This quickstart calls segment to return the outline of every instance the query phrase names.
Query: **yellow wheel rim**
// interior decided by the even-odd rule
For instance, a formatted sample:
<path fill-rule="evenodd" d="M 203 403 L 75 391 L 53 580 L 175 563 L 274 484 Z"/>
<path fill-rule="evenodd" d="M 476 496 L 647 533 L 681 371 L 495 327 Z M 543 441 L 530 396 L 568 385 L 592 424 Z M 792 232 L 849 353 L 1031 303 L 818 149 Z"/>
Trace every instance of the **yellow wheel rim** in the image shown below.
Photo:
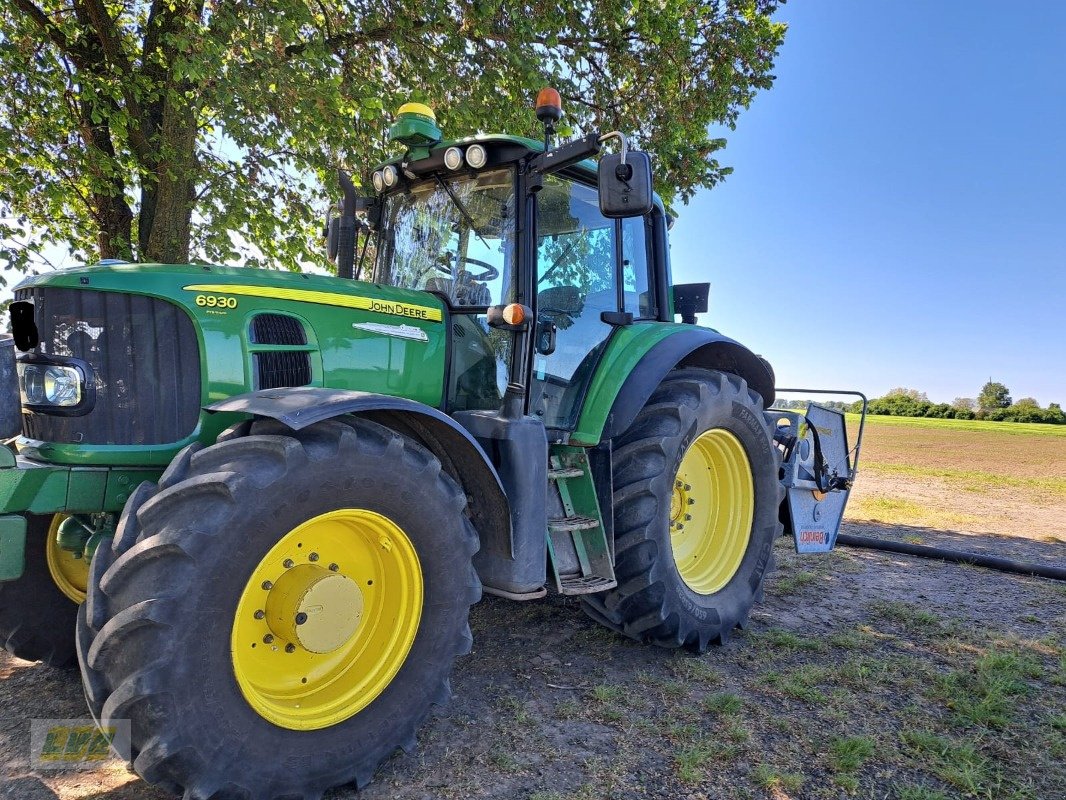
<path fill-rule="evenodd" d="M 264 718 L 287 729 L 310 730 L 332 726 L 360 712 L 384 691 L 404 663 L 415 640 L 423 604 L 422 571 L 414 546 L 400 527 L 386 517 L 368 510 L 342 509 L 313 518 L 287 533 L 255 567 L 239 600 L 230 639 L 235 678 L 247 702 Z"/>
<path fill-rule="evenodd" d="M 676 476 L 670 511 L 671 542 L 674 560 L 680 575 L 689 588 L 700 594 L 710 595 L 724 588 L 737 572 L 749 544 L 754 510 L 754 484 L 749 459 L 739 439 L 726 429 L 711 429 L 700 435 L 686 451 Z"/>
<path fill-rule="evenodd" d="M 54 582 L 61 592 L 76 604 L 85 602 L 90 561 L 58 546 L 58 528 L 69 515 L 65 514 L 55 514 L 49 528 L 46 549 L 47 566 Z"/>

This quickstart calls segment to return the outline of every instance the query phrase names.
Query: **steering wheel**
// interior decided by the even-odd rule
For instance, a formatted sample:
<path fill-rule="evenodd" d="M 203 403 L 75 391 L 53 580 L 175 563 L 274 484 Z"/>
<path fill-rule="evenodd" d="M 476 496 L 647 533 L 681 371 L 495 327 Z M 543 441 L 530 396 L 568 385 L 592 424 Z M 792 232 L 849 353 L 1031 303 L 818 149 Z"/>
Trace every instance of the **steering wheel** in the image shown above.
<path fill-rule="evenodd" d="M 493 280 L 499 276 L 499 271 L 495 266 L 479 259 L 468 257 L 461 258 L 462 264 L 472 264 L 483 268 L 484 272 L 476 275 L 468 272 L 470 279 L 476 281 L 483 283 Z"/>

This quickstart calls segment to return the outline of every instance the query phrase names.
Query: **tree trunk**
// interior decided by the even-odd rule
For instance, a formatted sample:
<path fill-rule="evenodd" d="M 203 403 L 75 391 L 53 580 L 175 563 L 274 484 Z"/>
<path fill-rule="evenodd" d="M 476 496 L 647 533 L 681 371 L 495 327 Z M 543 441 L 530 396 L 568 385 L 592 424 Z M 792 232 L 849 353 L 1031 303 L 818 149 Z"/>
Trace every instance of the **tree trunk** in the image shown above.
<path fill-rule="evenodd" d="M 133 214 L 121 193 L 117 196 L 98 194 L 93 196 L 99 222 L 98 245 L 100 259 L 113 259 L 132 260 L 131 234 Z"/>
<path fill-rule="evenodd" d="M 158 135 L 157 151 L 161 156 L 147 180 L 142 195 L 142 217 L 139 227 L 140 261 L 166 263 L 186 263 L 189 258 L 191 231 L 191 219 L 195 186 L 196 111 L 187 101 L 167 101 Z"/>

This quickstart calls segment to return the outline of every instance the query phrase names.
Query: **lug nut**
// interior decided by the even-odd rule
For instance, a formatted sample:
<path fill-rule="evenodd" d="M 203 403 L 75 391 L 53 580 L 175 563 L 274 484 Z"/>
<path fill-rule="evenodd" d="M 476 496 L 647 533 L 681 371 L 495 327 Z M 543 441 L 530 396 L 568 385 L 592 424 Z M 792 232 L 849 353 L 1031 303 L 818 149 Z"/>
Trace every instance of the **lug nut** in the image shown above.
<path fill-rule="evenodd" d="M 290 654 L 294 652 L 295 652 L 296 648 L 292 643 L 290 643 L 285 646 L 285 652 Z"/>
<path fill-rule="evenodd" d="M 684 489 L 685 491 L 689 491 L 691 490 L 691 486 L 688 484 L 684 484 Z"/>
<path fill-rule="evenodd" d="M 694 505 L 695 504 L 695 500 L 693 498 L 689 498 L 687 502 L 689 506 L 690 505 Z"/>
<path fill-rule="evenodd" d="M 255 619 L 260 620 L 264 619 L 266 613 L 262 610 L 256 610 L 254 614 Z"/>
<path fill-rule="evenodd" d="M 690 521 L 692 518 L 693 517 L 689 514 L 685 514 L 684 516 L 684 520 L 686 521 Z"/>
<path fill-rule="evenodd" d="M 339 565 L 335 563 L 331 563 L 328 568 L 330 571 L 337 572 L 339 569 Z"/>
<path fill-rule="evenodd" d="M 264 644 L 271 644 L 274 639 L 274 635 L 267 633 L 269 634 L 264 635 L 263 640 Z"/>
<path fill-rule="evenodd" d="M 262 589 L 266 590 L 270 590 L 273 586 L 272 582 L 268 580 L 267 580 L 262 583 Z"/>
<path fill-rule="evenodd" d="M 311 552 L 308 557 L 310 562 L 317 562 L 319 559 L 319 555 L 315 552 Z"/>
<path fill-rule="evenodd" d="M 307 614 L 303 612 L 299 612 L 295 617 L 295 624 L 300 625 L 304 624 L 307 620 Z"/>
<path fill-rule="evenodd" d="M 283 567 L 287 569 L 291 569 L 294 565 L 294 561 L 291 559 L 285 559 L 283 562 Z"/>

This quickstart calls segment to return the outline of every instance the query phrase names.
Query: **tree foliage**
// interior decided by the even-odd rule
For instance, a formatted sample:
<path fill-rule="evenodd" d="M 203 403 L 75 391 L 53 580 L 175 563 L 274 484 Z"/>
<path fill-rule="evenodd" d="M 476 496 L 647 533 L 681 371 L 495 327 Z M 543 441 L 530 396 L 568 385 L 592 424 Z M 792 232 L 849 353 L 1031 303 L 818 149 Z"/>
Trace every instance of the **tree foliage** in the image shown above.
<path fill-rule="evenodd" d="M 935 418 L 1018 422 L 1033 423 L 1066 424 L 1066 415 L 1058 403 L 1050 403 L 1048 409 L 1043 409 L 1033 397 L 1023 398 L 1012 404 L 1006 387 L 1002 384 L 989 381 L 982 390 L 982 398 L 976 402 L 968 398 L 956 398 L 952 404 L 930 402 L 925 392 L 908 389 L 894 389 L 882 397 L 871 400 L 867 412 L 876 415 Z M 855 403 L 848 409 L 854 413 L 861 411 L 861 403 Z M 984 402 L 1001 404 L 1005 398 L 1006 405 L 985 405 Z"/>
<path fill-rule="evenodd" d="M 978 408 L 983 411 L 987 412 L 999 408 L 1006 408 L 1011 406 L 1012 402 L 1009 391 L 1005 385 L 1001 383 L 989 380 L 982 388 L 977 399 Z"/>
<path fill-rule="evenodd" d="M 0 259 L 5 270 L 36 264 L 50 245 L 69 248 L 72 254 L 182 263 L 191 258 L 298 268 L 320 257 L 319 229 L 337 167 L 360 172 L 386 154 L 385 134 L 393 109 L 410 98 L 433 104 L 447 136 L 491 129 L 537 135 L 530 100 L 543 82 L 558 86 L 568 106 L 567 133 L 597 128 L 635 131 L 637 143 L 657 154 L 658 188 L 666 198 L 687 201 L 698 187 L 711 187 L 730 171 L 716 159 L 725 140 L 708 135 L 711 124 L 731 126 L 758 90 L 771 86 L 773 63 L 785 26 L 770 19 L 778 0 L 631 2 L 467 0 L 307 0 L 9 0 L 0 11 Z"/>

